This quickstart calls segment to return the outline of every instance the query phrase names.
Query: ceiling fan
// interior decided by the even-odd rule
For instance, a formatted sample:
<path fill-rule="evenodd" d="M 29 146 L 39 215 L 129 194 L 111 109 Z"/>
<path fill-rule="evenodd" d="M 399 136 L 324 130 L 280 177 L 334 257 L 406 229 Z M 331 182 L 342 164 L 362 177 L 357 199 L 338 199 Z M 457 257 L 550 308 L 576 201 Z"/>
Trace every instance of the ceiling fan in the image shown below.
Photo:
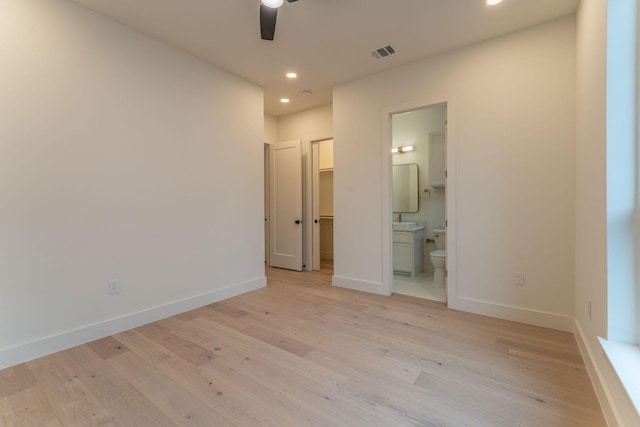
<path fill-rule="evenodd" d="M 283 4 L 284 0 L 261 0 L 260 9 L 260 20 L 261 38 L 264 40 L 274 40 L 275 30 L 278 10 Z M 297 1 L 298 0 L 286 0 L 290 3 Z"/>

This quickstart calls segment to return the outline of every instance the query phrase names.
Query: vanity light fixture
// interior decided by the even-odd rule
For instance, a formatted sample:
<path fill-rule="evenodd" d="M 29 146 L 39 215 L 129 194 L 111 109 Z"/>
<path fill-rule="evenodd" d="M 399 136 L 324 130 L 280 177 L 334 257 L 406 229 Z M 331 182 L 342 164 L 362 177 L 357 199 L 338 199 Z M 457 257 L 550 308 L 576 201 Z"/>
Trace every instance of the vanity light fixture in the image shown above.
<path fill-rule="evenodd" d="M 401 147 L 396 147 L 392 148 L 392 154 L 409 152 L 414 150 L 414 146 L 403 146 Z"/>
<path fill-rule="evenodd" d="M 490 6 L 496 5 L 502 2 L 504 0 L 486 0 L 486 4 Z"/>
<path fill-rule="evenodd" d="M 288 72 L 287 71 L 286 76 L 289 79 L 293 79 L 297 78 L 297 73 L 293 72 Z"/>
<path fill-rule="evenodd" d="M 282 98 L 281 97 L 280 102 L 285 104 L 290 102 L 289 98 Z"/>

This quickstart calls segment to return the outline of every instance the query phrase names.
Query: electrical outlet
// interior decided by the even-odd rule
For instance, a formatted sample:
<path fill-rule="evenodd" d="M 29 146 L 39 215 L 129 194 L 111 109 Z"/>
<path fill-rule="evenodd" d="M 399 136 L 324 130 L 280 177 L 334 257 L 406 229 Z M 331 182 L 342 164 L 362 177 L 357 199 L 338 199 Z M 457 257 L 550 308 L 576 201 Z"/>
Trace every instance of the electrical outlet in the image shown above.
<path fill-rule="evenodd" d="M 525 284 L 524 273 L 522 272 L 515 272 L 514 275 L 514 284 L 519 285 L 523 285 Z"/>
<path fill-rule="evenodd" d="M 588 301 L 587 312 L 588 310 L 588 318 L 591 319 L 592 317 L 592 305 L 591 301 Z"/>
<path fill-rule="evenodd" d="M 120 285 L 120 281 L 118 279 L 114 279 L 109 281 L 109 293 L 111 294 L 115 294 L 119 293 L 121 289 Z"/>

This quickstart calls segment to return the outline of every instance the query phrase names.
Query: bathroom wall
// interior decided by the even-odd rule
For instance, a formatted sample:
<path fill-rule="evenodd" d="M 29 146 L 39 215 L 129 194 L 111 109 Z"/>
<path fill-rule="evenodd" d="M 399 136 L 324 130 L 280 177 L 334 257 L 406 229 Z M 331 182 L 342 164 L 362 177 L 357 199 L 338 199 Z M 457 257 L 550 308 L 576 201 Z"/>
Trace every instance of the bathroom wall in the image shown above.
<path fill-rule="evenodd" d="M 449 183 L 456 196 L 450 201 L 455 208 L 449 216 L 449 235 L 455 245 L 456 271 L 450 271 L 449 304 L 454 308 L 564 329 L 572 329 L 574 310 L 574 265 L 575 17 L 568 17 L 338 86 L 334 89 L 335 185 L 334 285 L 384 293 L 389 287 L 382 269 L 390 262 L 389 230 L 382 221 L 389 206 L 383 205 L 383 168 L 390 155 L 389 135 L 383 134 L 384 110 L 401 111 L 406 104 L 448 102 Z M 513 280 L 515 271 L 524 271 L 526 286 L 515 286 Z"/>
<path fill-rule="evenodd" d="M 10 0 L 0 2 L 0 64 L 0 120 L 0 363 L 2 367 L 97 338 L 265 285 L 263 257 L 263 89 L 65 0 Z M 121 293 L 109 296 L 108 280 L 120 279 Z"/>

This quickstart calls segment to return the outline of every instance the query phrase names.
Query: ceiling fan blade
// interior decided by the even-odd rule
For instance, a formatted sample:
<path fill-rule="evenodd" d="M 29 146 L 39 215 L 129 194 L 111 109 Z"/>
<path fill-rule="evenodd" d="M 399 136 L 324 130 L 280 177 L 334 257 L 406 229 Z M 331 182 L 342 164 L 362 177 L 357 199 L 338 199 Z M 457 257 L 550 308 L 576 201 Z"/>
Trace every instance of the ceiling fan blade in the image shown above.
<path fill-rule="evenodd" d="M 261 38 L 264 40 L 272 40 L 274 39 L 277 16 L 278 9 L 265 6 L 261 4 L 260 7 L 260 20 Z"/>

